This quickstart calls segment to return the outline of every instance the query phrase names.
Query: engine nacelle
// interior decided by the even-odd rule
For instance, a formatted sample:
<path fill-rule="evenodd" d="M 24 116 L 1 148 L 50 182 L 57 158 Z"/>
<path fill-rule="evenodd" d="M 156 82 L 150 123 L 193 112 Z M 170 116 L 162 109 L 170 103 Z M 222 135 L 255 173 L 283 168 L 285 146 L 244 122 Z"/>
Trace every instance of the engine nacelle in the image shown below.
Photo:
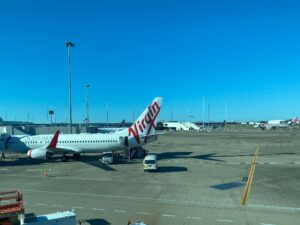
<path fill-rule="evenodd" d="M 27 154 L 28 157 L 32 159 L 49 159 L 51 155 L 51 153 L 45 149 L 43 148 L 36 148 L 38 149 L 33 149 L 28 151 Z"/>

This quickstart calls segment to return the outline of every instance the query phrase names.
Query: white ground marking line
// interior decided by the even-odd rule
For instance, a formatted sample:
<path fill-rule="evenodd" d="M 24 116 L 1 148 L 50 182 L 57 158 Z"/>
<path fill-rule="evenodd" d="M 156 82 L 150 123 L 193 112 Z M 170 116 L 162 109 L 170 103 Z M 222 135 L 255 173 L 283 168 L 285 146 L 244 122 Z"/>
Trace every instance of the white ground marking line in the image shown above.
<path fill-rule="evenodd" d="M 71 208 L 78 209 L 82 209 L 83 207 L 78 206 L 74 206 Z"/>
<path fill-rule="evenodd" d="M 175 216 L 176 215 L 168 214 L 162 214 L 163 217 L 170 217 L 174 218 Z"/>
<path fill-rule="evenodd" d="M 51 206 L 58 207 L 64 207 L 62 205 L 58 205 L 55 204 Z"/>
<path fill-rule="evenodd" d="M 280 210 L 293 211 L 293 212 L 295 211 L 298 212 L 296 211 L 300 212 L 300 208 L 288 207 L 275 206 L 263 205 L 254 205 L 248 204 L 247 207 L 258 208 L 271 209 Z"/>
<path fill-rule="evenodd" d="M 104 211 L 106 209 L 98 208 L 93 208 L 93 210 L 98 211 Z"/>
<path fill-rule="evenodd" d="M 217 221 L 220 222 L 224 222 L 233 223 L 235 221 L 231 220 L 218 219 Z"/>
<path fill-rule="evenodd" d="M 42 169 L 26 169 L 25 171 L 29 172 L 42 171 L 44 170 Z"/>
<path fill-rule="evenodd" d="M 44 206 L 46 204 L 40 203 L 36 203 L 36 205 L 40 206 Z"/>
<path fill-rule="evenodd" d="M 151 213 L 145 212 L 137 212 L 137 214 L 148 215 L 152 214 Z"/>
<path fill-rule="evenodd" d="M 168 199 L 155 198 L 141 197 L 113 195 L 93 194 L 86 193 L 66 192 L 59 192 L 47 191 L 23 189 L 23 192 L 30 192 L 35 194 L 38 193 L 45 193 L 52 194 L 67 195 L 82 196 L 101 197 L 110 198 L 121 199 L 125 199 L 144 200 L 158 202 L 166 202 L 174 204 L 175 203 L 187 204 L 189 205 L 198 204 L 201 206 L 214 206 L 228 208 L 235 208 L 241 205 L 233 204 L 218 203 L 199 201 L 191 201 L 179 200 L 179 201 Z M 290 207 L 279 206 L 259 205 L 252 205 L 250 204 L 246 206 L 248 207 L 255 208 L 260 208 L 276 210 L 292 211 L 292 212 L 296 211 L 300 212 L 300 208 Z"/>
<path fill-rule="evenodd" d="M 188 216 L 187 219 L 199 220 L 203 220 L 202 219 L 201 217 L 192 217 Z"/>
<path fill-rule="evenodd" d="M 115 209 L 114 211 L 120 213 L 125 213 L 127 211 L 123 210 L 119 210 Z"/>
<path fill-rule="evenodd" d="M 260 224 L 263 225 L 274 225 L 276 224 L 263 223 Z"/>
<path fill-rule="evenodd" d="M 265 183 L 261 183 L 267 186 L 272 187 L 278 189 L 280 189 L 280 187 L 273 185 Z"/>
<path fill-rule="evenodd" d="M 278 163 L 273 162 L 269 163 L 272 165 L 276 165 Z"/>
<path fill-rule="evenodd" d="M 0 169 L 0 170 L 5 171 L 9 170 L 7 169 Z"/>

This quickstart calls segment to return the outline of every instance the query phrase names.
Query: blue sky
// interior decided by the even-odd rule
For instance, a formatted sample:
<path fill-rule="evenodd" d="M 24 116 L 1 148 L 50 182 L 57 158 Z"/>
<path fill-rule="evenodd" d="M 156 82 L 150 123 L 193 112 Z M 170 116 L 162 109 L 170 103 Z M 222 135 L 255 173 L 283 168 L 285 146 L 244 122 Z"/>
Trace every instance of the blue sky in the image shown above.
<path fill-rule="evenodd" d="M 202 98 L 205 97 L 205 105 L 210 104 L 210 120 L 223 120 L 225 116 L 225 101 L 227 101 L 229 120 L 249 120 L 282 119 L 300 115 L 300 93 L 299 89 L 300 73 L 300 3 L 296 1 L 135 1 L 69 1 L 63 0 L 29 1 L 4 0 L 0 1 L 0 65 L 1 93 L 0 116 L 9 120 L 27 120 L 28 115 L 35 122 L 46 122 L 46 109 L 54 109 L 57 122 L 68 121 L 67 50 L 63 43 L 70 40 L 76 44 L 71 50 L 71 59 L 73 90 L 73 117 L 75 122 L 82 122 L 85 117 L 85 85 L 90 83 L 90 122 L 106 121 L 106 101 L 109 106 L 109 121 L 132 120 L 132 111 L 137 116 L 156 95 L 164 98 L 163 108 L 160 119 L 170 119 L 173 107 L 173 119 L 184 120 L 193 115 L 193 120 L 202 120 Z"/>

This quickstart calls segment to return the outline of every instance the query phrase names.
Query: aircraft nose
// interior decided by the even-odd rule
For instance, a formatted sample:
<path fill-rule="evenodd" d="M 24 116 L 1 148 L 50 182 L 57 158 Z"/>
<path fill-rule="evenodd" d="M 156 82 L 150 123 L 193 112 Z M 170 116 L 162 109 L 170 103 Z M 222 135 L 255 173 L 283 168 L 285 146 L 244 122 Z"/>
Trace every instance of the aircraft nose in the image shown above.
<path fill-rule="evenodd" d="M 27 153 L 27 155 L 30 159 L 31 157 L 32 149 L 31 151 L 30 149 Z"/>

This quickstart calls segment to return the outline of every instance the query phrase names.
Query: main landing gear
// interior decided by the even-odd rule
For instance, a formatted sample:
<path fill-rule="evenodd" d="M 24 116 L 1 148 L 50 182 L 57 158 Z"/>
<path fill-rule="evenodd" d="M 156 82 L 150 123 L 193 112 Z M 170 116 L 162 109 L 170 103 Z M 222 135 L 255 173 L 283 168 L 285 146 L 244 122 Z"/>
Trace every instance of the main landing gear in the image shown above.
<path fill-rule="evenodd" d="M 73 156 L 74 161 L 75 160 L 79 160 L 80 158 L 80 154 L 78 153 L 74 153 Z"/>
<path fill-rule="evenodd" d="M 65 154 L 61 157 L 61 161 L 65 162 L 69 160 L 70 157 Z M 73 156 L 74 161 L 75 160 L 79 160 L 80 158 L 80 154 L 78 153 L 74 153 Z"/>
<path fill-rule="evenodd" d="M 68 161 L 68 157 L 64 154 L 61 159 L 63 161 L 61 162 L 65 162 Z"/>

